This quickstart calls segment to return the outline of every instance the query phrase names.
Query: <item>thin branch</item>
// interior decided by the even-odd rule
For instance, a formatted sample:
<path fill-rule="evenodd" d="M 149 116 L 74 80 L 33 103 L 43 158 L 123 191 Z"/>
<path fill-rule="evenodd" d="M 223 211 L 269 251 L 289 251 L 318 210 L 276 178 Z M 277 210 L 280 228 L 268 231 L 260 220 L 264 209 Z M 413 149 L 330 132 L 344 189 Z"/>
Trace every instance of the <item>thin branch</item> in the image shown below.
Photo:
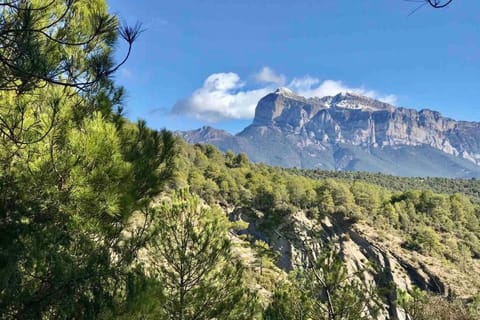
<path fill-rule="evenodd" d="M 431 6 L 435 8 L 443 8 L 449 5 L 454 1 L 452 0 L 446 0 L 448 1 L 442 4 L 440 0 L 427 0 L 430 5 Z"/>
<path fill-rule="evenodd" d="M 405 2 L 420 3 L 420 5 L 418 6 L 409 13 L 408 16 L 412 15 L 420 9 L 427 5 L 437 9 L 444 8 L 450 5 L 453 1 L 454 0 L 446 0 L 442 4 L 442 0 L 404 0 Z"/>
<path fill-rule="evenodd" d="M 412 10 L 408 15 L 409 16 L 413 15 L 413 14 L 426 5 L 427 5 L 427 2 L 422 2 L 419 6 Z"/>

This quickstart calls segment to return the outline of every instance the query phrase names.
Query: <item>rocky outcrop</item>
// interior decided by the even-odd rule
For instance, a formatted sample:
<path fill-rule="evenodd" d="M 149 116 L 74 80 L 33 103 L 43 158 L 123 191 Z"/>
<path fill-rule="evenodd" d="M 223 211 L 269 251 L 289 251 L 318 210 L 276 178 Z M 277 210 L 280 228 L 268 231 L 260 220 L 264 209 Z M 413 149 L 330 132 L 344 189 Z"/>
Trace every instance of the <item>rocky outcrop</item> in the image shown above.
<path fill-rule="evenodd" d="M 280 128 L 287 133 L 292 132 L 298 133 L 302 139 L 309 140 L 314 144 L 323 144 L 327 146 L 340 143 L 366 147 L 405 146 L 415 146 L 426 145 L 451 155 L 460 156 L 475 163 L 480 164 L 479 146 L 480 136 L 480 123 L 458 122 L 448 118 L 442 117 L 440 113 L 426 109 L 418 111 L 413 109 L 397 108 L 391 105 L 369 98 L 350 93 L 342 94 L 330 97 L 307 99 L 280 89 L 259 101 L 252 126 L 271 126 Z"/>
<path fill-rule="evenodd" d="M 446 296 L 449 294 L 448 285 L 424 263 L 419 262 L 389 247 L 370 237 L 359 228 L 339 216 L 326 217 L 319 221 L 315 219 L 310 219 L 301 211 L 285 217 L 278 225 L 267 228 L 263 227 L 264 217 L 261 212 L 245 208 L 237 208 L 229 214 L 230 221 L 248 221 L 249 227 L 240 233 L 247 234 L 255 239 L 267 242 L 274 251 L 278 254 L 277 265 L 285 271 L 308 266 L 307 251 L 315 257 L 326 243 L 335 243 L 338 247 L 349 270 L 353 274 L 363 270 L 363 278 L 371 282 L 384 293 L 384 307 L 383 316 L 378 319 L 404 319 L 403 314 L 396 308 L 396 288 L 406 290 L 416 287 Z"/>
<path fill-rule="evenodd" d="M 401 108 L 366 97 L 351 93 L 346 93 L 320 98 L 308 98 L 302 97 L 287 89 L 282 88 L 262 98 L 258 103 L 253 123 L 235 136 L 210 128 L 205 128 L 180 134 L 189 142 L 213 143 L 223 150 L 230 149 L 234 151 L 247 153 L 252 160 L 280 166 L 292 167 L 374 171 L 392 174 L 412 176 L 480 177 L 480 123 L 457 121 L 444 117 L 438 112 L 426 109 L 418 111 L 413 109 Z"/>

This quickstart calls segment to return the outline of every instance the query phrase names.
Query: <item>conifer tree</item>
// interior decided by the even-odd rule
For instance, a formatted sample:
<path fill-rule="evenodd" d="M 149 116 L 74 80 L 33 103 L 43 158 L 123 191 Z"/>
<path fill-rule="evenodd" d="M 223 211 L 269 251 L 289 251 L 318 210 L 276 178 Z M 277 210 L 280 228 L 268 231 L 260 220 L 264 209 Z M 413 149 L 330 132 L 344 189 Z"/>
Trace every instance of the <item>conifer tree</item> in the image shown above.
<path fill-rule="evenodd" d="M 338 251 L 333 246 L 329 245 L 324 248 L 316 260 L 309 259 L 311 264 L 306 266 L 304 270 L 296 270 L 291 274 L 289 283 L 280 286 L 274 294 L 274 299 L 266 314 L 268 319 L 293 319 L 332 320 L 360 320 L 374 319 L 378 312 L 379 298 L 372 286 L 358 278 L 361 273 L 350 274 Z"/>
<path fill-rule="evenodd" d="M 158 208 L 156 229 L 149 252 L 152 256 L 151 263 L 153 267 L 151 271 L 164 289 L 158 316 L 162 319 L 192 320 L 197 319 L 251 319 L 253 310 L 250 302 L 252 297 L 245 288 L 242 282 L 243 268 L 240 262 L 236 262 L 231 253 L 232 245 L 228 236 L 229 224 L 224 214 L 217 208 L 209 208 L 202 205 L 199 198 L 185 190 L 171 194 L 171 201 L 166 201 Z"/>
<path fill-rule="evenodd" d="M 113 63 L 112 52 L 118 36 L 122 37 L 131 45 L 138 34 L 138 28 L 119 29 L 117 19 L 108 13 L 106 2 L 101 0 L 69 0 L 37 1 L 15 0 L 1 3 L 0 36 L 0 208 L 0 312 L 2 319 L 94 319 L 125 300 L 127 284 L 132 278 L 135 258 L 146 238 L 148 225 L 131 229 L 132 214 L 148 208 L 152 197 L 171 172 L 174 139 L 168 132 L 157 132 L 126 122 L 115 108 L 122 109 L 122 90 L 115 87 L 110 77 L 118 66 Z"/>

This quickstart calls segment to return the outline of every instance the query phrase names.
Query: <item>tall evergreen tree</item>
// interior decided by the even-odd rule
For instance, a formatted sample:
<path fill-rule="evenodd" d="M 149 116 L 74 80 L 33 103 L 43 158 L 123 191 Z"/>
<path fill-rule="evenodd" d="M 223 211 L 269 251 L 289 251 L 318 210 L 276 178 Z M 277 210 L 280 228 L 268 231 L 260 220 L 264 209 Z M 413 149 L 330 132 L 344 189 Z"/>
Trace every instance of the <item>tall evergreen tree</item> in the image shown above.
<path fill-rule="evenodd" d="M 199 319 L 251 319 L 253 311 L 249 302 L 252 297 L 245 288 L 242 282 L 243 267 L 240 262 L 236 262 L 231 253 L 232 245 L 228 236 L 229 224 L 224 214 L 217 208 L 212 209 L 201 205 L 199 198 L 184 190 L 171 195 L 171 200 L 164 202 L 158 209 L 156 228 L 156 233 L 153 238 L 150 252 L 152 256 L 151 263 L 153 267 L 152 272 L 164 288 L 163 295 L 159 300 L 161 308 L 157 315 L 162 319 L 190 320 Z"/>
<path fill-rule="evenodd" d="M 127 286 L 133 275 L 133 262 L 146 237 L 148 226 L 131 227 L 132 215 L 149 206 L 150 199 L 171 172 L 174 139 L 170 133 L 147 130 L 142 123 L 135 125 L 122 121 L 121 113 L 114 111 L 117 106 L 121 111 L 122 90 L 115 87 L 109 76 L 117 69 L 111 56 L 118 34 L 132 44 L 139 31 L 134 28 L 119 29 L 116 17 L 108 14 L 106 2 L 101 0 L 75 0 L 33 1 L 20 0 L 1 3 L 0 36 L 0 243 L 0 313 L 4 319 L 38 319 L 95 318 L 124 300 Z"/>

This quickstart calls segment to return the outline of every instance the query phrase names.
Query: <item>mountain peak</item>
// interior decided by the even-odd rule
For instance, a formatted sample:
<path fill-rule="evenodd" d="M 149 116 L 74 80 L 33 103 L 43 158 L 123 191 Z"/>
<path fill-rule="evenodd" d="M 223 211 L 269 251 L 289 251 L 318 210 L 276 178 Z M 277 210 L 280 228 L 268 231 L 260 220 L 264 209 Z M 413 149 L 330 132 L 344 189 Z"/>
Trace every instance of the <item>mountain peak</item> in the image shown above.
<path fill-rule="evenodd" d="M 275 94 L 287 96 L 298 96 L 295 92 L 290 89 L 286 87 L 279 87 L 274 91 L 274 95 Z"/>
<path fill-rule="evenodd" d="M 270 125 L 274 123 L 278 123 L 287 124 L 293 127 L 298 128 L 315 116 L 315 114 L 321 110 L 331 108 L 353 110 L 359 110 L 367 112 L 386 111 L 392 112 L 396 108 L 391 105 L 355 92 L 342 92 L 334 96 L 306 98 L 285 87 L 279 87 L 278 89 L 262 98 L 258 103 L 255 110 L 254 125 Z"/>
<path fill-rule="evenodd" d="M 204 126 L 198 129 L 187 131 L 178 131 L 174 133 L 178 135 L 184 139 L 189 142 L 200 140 L 209 140 L 213 141 L 223 139 L 232 136 L 231 134 L 223 130 L 216 129 L 210 126 Z"/>
<path fill-rule="evenodd" d="M 290 94 L 294 92 L 290 89 L 286 87 L 278 87 L 275 91 L 274 93 L 279 93 L 279 94 L 283 93 Z"/>
<path fill-rule="evenodd" d="M 283 115 L 293 108 L 298 110 L 303 108 L 308 102 L 306 98 L 300 96 L 291 90 L 285 87 L 279 87 L 278 89 L 262 98 L 258 103 L 255 110 L 255 115 L 253 123 L 256 125 L 270 125 L 279 117 Z"/>
<path fill-rule="evenodd" d="M 436 111 L 396 108 L 390 104 L 357 93 L 347 92 L 321 98 L 305 98 L 286 88 L 280 88 L 260 99 L 255 110 L 255 116 L 252 124 L 235 136 L 208 127 L 181 134 L 187 141 L 212 143 L 226 150 L 231 149 L 237 152 L 245 152 L 255 161 L 290 167 L 319 168 L 341 170 L 357 170 L 378 171 L 403 175 L 441 175 L 455 177 L 480 177 L 480 123 L 459 122 L 443 117 Z"/>

